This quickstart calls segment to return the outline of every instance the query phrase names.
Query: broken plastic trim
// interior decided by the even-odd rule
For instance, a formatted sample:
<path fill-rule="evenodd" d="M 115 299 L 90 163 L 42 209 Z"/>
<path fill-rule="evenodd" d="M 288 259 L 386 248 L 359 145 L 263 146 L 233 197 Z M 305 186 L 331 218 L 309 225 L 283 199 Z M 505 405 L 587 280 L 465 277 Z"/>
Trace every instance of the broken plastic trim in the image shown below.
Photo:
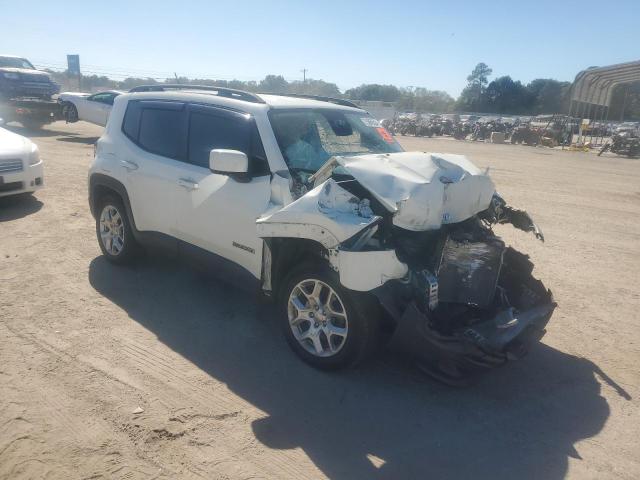
<path fill-rule="evenodd" d="M 544 235 L 540 228 L 535 223 L 531 217 L 526 211 L 514 208 L 507 205 L 504 199 L 496 192 L 491 201 L 489 208 L 485 211 L 484 219 L 493 224 L 511 224 L 516 228 L 526 232 L 532 232 L 540 241 L 544 242 Z"/>

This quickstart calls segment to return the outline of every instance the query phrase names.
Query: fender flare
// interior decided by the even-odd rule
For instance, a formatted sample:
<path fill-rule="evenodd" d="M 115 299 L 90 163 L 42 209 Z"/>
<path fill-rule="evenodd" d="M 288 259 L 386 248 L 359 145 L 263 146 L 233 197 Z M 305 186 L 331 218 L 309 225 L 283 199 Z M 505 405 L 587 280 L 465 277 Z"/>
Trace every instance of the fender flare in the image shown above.
<path fill-rule="evenodd" d="M 89 183 L 89 205 L 93 217 L 96 218 L 97 214 L 96 209 L 96 195 L 95 195 L 97 187 L 105 187 L 117 193 L 122 200 L 126 210 L 127 215 L 130 220 L 134 234 L 138 233 L 136 226 L 135 221 L 131 207 L 129 196 L 125 186 L 119 181 L 109 176 L 103 174 L 95 173 L 90 176 Z"/>

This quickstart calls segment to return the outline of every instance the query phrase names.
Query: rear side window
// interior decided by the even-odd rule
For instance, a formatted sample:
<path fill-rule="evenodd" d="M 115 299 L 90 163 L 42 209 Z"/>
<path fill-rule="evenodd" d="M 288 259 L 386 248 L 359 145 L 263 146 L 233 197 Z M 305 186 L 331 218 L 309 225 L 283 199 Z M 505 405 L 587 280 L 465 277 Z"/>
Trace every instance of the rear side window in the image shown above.
<path fill-rule="evenodd" d="M 123 123 L 122 129 L 125 134 L 129 138 L 141 148 L 151 153 L 178 160 L 184 160 L 186 129 L 184 104 L 173 102 L 137 102 L 129 102 Z"/>
<path fill-rule="evenodd" d="M 240 116 L 210 113 L 199 111 L 192 111 L 190 117 L 188 147 L 188 162 L 208 169 L 210 151 L 214 149 L 229 149 L 244 152 L 249 157 L 250 173 L 254 175 L 261 175 L 269 173 L 268 165 L 259 135 L 253 119 Z"/>
<path fill-rule="evenodd" d="M 134 101 L 128 103 L 127 108 L 124 119 L 122 129 L 126 136 L 131 140 L 137 144 L 138 136 L 141 110 L 139 102 Z"/>
<path fill-rule="evenodd" d="M 147 151 L 163 156 L 176 159 L 180 158 L 183 130 L 183 112 L 174 110 L 166 110 L 158 108 L 143 108 L 141 115 L 139 137 L 138 141 L 140 146 Z"/>

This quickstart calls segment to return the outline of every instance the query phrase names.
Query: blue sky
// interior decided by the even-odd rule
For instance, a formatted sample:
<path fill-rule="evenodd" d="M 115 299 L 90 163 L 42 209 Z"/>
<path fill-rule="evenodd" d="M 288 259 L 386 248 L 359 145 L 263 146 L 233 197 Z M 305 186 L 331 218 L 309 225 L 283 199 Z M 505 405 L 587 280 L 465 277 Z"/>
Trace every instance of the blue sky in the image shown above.
<path fill-rule="evenodd" d="M 301 68 L 308 68 L 308 76 L 336 83 L 342 90 L 364 83 L 389 83 L 401 86 L 421 86 L 458 95 L 474 65 L 482 60 L 493 69 L 493 76 L 508 75 L 525 82 L 535 78 L 573 79 L 577 72 L 589 66 L 599 66 L 640 59 L 640 0 L 614 1 L 481 0 L 395 1 L 335 1 L 331 0 L 297 1 L 133 1 L 32 1 L 0 0 L 1 52 L 29 57 L 36 64 L 64 68 L 67 53 L 79 53 L 83 73 L 107 73 L 116 78 L 127 76 L 167 77 L 173 75 L 226 79 L 259 80 L 267 74 L 281 74 L 289 80 L 302 78 Z"/>

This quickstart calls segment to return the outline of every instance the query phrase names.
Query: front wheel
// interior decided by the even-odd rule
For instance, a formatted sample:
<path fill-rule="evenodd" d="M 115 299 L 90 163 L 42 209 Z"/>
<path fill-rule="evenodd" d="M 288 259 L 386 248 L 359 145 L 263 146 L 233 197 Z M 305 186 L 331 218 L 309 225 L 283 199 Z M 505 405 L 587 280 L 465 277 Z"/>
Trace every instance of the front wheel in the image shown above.
<path fill-rule="evenodd" d="M 309 264 L 298 268 L 288 276 L 280 293 L 279 307 L 283 330 L 289 344 L 296 354 L 303 360 L 314 367 L 325 370 L 335 370 L 355 365 L 371 354 L 377 344 L 379 329 L 379 317 L 375 302 L 364 293 L 346 290 L 340 283 L 337 274 L 325 266 Z"/>

